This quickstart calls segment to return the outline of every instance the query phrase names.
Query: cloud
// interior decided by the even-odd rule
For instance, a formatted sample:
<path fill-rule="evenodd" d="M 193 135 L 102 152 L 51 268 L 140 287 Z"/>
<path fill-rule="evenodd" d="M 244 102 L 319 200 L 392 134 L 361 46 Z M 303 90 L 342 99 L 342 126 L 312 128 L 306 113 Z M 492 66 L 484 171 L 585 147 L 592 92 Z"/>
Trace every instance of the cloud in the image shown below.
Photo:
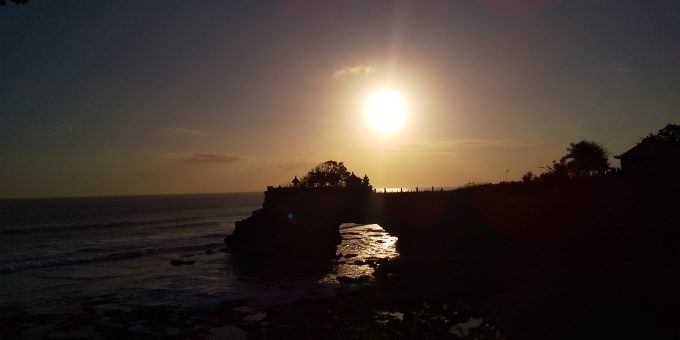
<path fill-rule="evenodd" d="M 314 167 L 314 166 L 319 163 L 305 162 L 287 162 L 277 165 L 277 168 L 290 171 L 295 170 L 303 170 L 305 171 L 310 169 Z"/>
<path fill-rule="evenodd" d="M 349 76 L 360 75 L 366 75 L 370 74 L 375 73 L 375 69 L 373 67 L 366 65 L 357 65 L 353 66 L 345 66 L 341 68 L 334 71 L 333 74 L 333 79 L 340 80 L 344 78 Z"/>
<path fill-rule="evenodd" d="M 629 73 L 633 70 L 631 68 L 627 67 L 620 66 L 622 67 L 618 67 L 616 70 L 617 73 Z"/>
<path fill-rule="evenodd" d="M 199 135 L 203 134 L 203 131 L 188 128 L 180 127 L 171 127 L 167 128 L 162 128 L 157 130 L 158 135 L 169 136 L 192 136 Z"/>
<path fill-rule="evenodd" d="M 232 163 L 240 161 L 245 160 L 245 158 L 237 155 L 226 154 L 222 153 L 199 153 L 192 155 L 186 159 L 186 162 L 191 163 Z"/>

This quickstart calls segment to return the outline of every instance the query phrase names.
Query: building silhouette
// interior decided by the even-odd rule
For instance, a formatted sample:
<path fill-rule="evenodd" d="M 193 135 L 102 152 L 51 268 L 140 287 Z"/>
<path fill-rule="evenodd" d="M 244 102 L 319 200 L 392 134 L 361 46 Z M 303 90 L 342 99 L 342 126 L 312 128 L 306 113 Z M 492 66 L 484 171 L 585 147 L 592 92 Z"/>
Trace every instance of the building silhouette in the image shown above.
<path fill-rule="evenodd" d="M 622 173 L 634 177 L 654 179 L 674 179 L 680 176 L 680 144 L 670 142 L 656 138 L 646 138 L 637 145 L 620 155 L 613 157 L 620 160 Z"/>

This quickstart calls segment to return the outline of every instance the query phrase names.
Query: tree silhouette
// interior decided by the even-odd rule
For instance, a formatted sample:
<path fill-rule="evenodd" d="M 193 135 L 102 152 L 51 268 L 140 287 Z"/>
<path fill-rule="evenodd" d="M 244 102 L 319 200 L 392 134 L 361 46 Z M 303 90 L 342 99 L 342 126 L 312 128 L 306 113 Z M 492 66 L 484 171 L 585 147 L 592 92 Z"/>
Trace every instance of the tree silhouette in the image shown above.
<path fill-rule="evenodd" d="M 523 183 L 529 183 L 537 179 L 537 176 L 531 171 L 529 171 L 523 175 L 522 178 Z"/>
<path fill-rule="evenodd" d="M 329 160 L 318 165 L 308 172 L 306 176 L 301 180 L 301 185 L 305 187 L 342 187 L 347 186 L 347 180 L 351 175 L 342 162 L 338 162 L 331 160 Z"/>
<path fill-rule="evenodd" d="M 566 169 L 571 177 L 582 177 L 605 173 L 610 167 L 608 157 L 608 152 L 599 144 L 593 141 L 582 140 L 576 143 L 570 143 L 565 156 L 561 158 L 559 163 L 553 163 L 555 167 L 558 164 L 564 165 Z"/>
<path fill-rule="evenodd" d="M 361 183 L 363 187 L 370 189 L 373 187 L 370 184 L 370 183 L 369 179 L 367 175 L 366 174 L 363 178 Z"/>
<path fill-rule="evenodd" d="M 302 178 L 297 186 L 305 188 L 334 187 L 361 188 L 371 189 L 368 176 L 364 175 L 363 179 L 348 171 L 343 162 L 338 162 L 331 160 L 319 164 L 312 169 Z"/>
<path fill-rule="evenodd" d="M 569 178 L 569 173 L 568 168 L 564 160 L 560 160 L 560 162 L 553 160 L 551 165 L 544 166 L 547 171 L 540 175 L 539 179 L 544 180 L 546 179 L 551 180 L 561 180 Z"/>
<path fill-rule="evenodd" d="M 676 124 L 668 124 L 663 128 L 659 130 L 656 134 L 651 133 L 648 137 L 643 138 L 640 144 L 645 143 L 658 143 L 668 145 L 680 145 L 680 125 Z"/>
<path fill-rule="evenodd" d="M 355 175 L 354 172 L 352 172 L 345 181 L 345 185 L 348 187 L 353 188 L 357 188 L 362 186 L 362 179 Z"/>

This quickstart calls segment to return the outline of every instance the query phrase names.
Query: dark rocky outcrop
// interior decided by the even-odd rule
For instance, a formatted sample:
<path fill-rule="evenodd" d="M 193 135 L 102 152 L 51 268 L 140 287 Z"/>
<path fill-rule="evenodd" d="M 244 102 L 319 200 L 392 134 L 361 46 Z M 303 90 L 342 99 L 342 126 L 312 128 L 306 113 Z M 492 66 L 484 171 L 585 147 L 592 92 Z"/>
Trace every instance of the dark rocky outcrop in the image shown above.
<path fill-rule="evenodd" d="M 250 217 L 237 223 L 233 234 L 225 238 L 225 243 L 231 248 L 234 258 L 241 263 L 260 265 L 288 272 L 292 270 L 308 271 L 326 268 L 335 255 L 337 245 L 342 240 L 338 228 L 342 222 L 363 220 L 373 192 L 364 188 L 269 188 L 265 193 L 265 200 L 261 209 L 254 211 Z"/>
<path fill-rule="evenodd" d="M 365 188 L 270 188 L 265 193 L 265 199 L 262 209 L 254 211 L 250 217 L 237 223 L 233 234 L 225 238 L 225 242 L 231 249 L 236 260 L 241 263 L 265 265 L 287 271 L 294 269 L 306 270 L 324 269 L 335 256 L 336 247 L 341 241 L 339 225 L 346 222 L 379 224 L 392 234 L 400 238 L 398 246 L 400 252 L 424 253 L 465 252 L 489 253 L 500 248 L 499 235 L 493 231 L 475 208 L 470 206 L 474 201 L 464 192 L 439 192 L 376 193 Z"/>
<path fill-rule="evenodd" d="M 552 261 L 559 265 L 585 268 L 608 263 L 612 265 L 640 259 L 647 254 L 663 253 L 668 258 L 678 255 L 665 242 L 679 238 L 674 205 L 679 185 L 641 186 L 617 175 L 595 178 L 572 179 L 562 182 L 510 183 L 480 186 L 442 192 L 438 191 L 394 193 L 376 193 L 372 191 L 343 188 L 300 189 L 296 188 L 268 189 L 263 207 L 247 219 L 236 224 L 235 232 L 225 240 L 237 261 L 243 263 L 265 263 L 282 268 L 309 269 L 324 269 L 335 257 L 336 246 L 340 241 L 339 224 L 348 222 L 380 224 L 391 235 L 398 237 L 397 249 L 401 255 L 453 255 L 467 257 L 495 257 L 521 253 Z"/>
<path fill-rule="evenodd" d="M 352 295 L 338 295 L 337 312 L 327 314 L 331 303 L 311 299 L 299 302 L 297 311 L 285 310 L 278 315 L 289 328 L 294 314 L 304 310 L 305 316 L 296 327 L 307 329 L 312 318 L 319 318 L 315 324 L 330 325 L 339 320 L 330 335 L 346 333 L 347 320 L 367 311 L 395 308 L 405 313 L 398 332 L 425 324 L 433 339 L 450 333 L 449 326 L 469 319 L 459 312 L 460 305 L 475 307 L 496 330 L 488 333 L 493 337 L 545 339 L 602 338 L 676 338 L 679 303 L 677 264 L 680 257 L 677 199 L 680 188 L 678 183 L 642 183 L 615 174 L 583 178 L 557 178 L 548 180 L 473 186 L 445 192 L 365 193 L 355 194 L 336 189 L 319 191 L 269 190 L 263 208 L 248 219 L 238 223 L 234 237 L 227 239 L 238 259 L 262 259 L 304 267 L 315 260 L 337 258 L 339 264 L 370 265 L 369 260 L 348 254 L 333 257 L 339 222 L 378 223 L 390 234 L 399 238 L 397 248 L 401 256 L 395 260 L 382 263 L 370 279 L 341 276 L 336 279 L 345 284 L 358 286 L 370 280 L 371 286 Z M 409 312 L 419 308 L 437 311 L 432 320 L 459 320 L 439 329 L 421 321 L 424 314 Z M 364 332 L 375 319 L 374 315 L 364 315 L 365 325 L 351 328 Z M 275 324 L 276 314 L 268 312 L 270 326 Z M 379 328 L 380 337 L 387 337 L 384 328 Z M 293 220 L 286 219 L 289 211 L 294 213 Z M 393 333 L 391 337 L 400 337 L 407 333 Z M 424 331 L 418 330 L 418 337 L 426 337 Z M 441 319 L 438 313 L 449 314 Z M 298 260 L 285 262 L 293 256 Z"/>

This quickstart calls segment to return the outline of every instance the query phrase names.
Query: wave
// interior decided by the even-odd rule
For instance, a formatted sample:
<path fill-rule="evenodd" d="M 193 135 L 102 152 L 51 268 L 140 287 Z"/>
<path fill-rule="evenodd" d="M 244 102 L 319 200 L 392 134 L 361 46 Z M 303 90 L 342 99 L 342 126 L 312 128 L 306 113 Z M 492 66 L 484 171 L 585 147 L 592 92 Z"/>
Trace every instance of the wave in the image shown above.
<path fill-rule="evenodd" d="M 2 263 L 2 267 L 0 267 L 0 274 L 10 273 L 24 270 L 56 267 L 104 262 L 126 259 L 141 257 L 157 254 L 174 253 L 204 250 L 213 248 L 224 247 L 223 243 L 213 243 L 164 248 L 145 248 L 111 252 L 106 254 L 90 256 L 70 256 L 58 258 L 48 258 L 36 259 L 14 263 Z M 106 249 L 93 247 L 76 249 L 72 254 L 95 253 L 106 251 Z"/>
<path fill-rule="evenodd" d="M 85 247 L 87 248 L 82 248 L 76 250 L 79 252 L 100 252 L 105 250 L 105 248 L 101 247 Z"/>
<path fill-rule="evenodd" d="M 121 227 L 156 226 L 167 224 L 167 225 L 159 227 L 163 229 L 192 227 L 217 224 L 221 221 L 232 223 L 240 219 L 247 217 L 247 215 L 239 215 L 235 216 L 220 216 L 175 218 L 154 220 L 136 221 L 124 221 L 101 223 L 71 224 L 64 224 L 44 225 L 32 227 L 23 226 L 11 227 L 7 227 L 0 229 L 0 234 L 7 235 L 12 235 L 31 234 L 39 232 L 73 232 L 80 231 L 84 229 L 99 229 Z M 182 222 L 197 221 L 202 219 L 210 219 L 210 221 L 202 221 L 190 223 L 179 223 Z"/>
<path fill-rule="evenodd" d="M 103 262 L 122 259 L 138 257 L 149 255 L 157 252 L 157 249 L 149 248 L 144 249 L 116 252 L 104 255 L 88 257 L 69 257 L 57 259 L 42 259 L 30 261 L 25 261 L 13 264 L 6 264 L 0 269 L 0 273 L 16 272 L 22 270 L 42 268 L 81 264 L 99 262 Z"/>

